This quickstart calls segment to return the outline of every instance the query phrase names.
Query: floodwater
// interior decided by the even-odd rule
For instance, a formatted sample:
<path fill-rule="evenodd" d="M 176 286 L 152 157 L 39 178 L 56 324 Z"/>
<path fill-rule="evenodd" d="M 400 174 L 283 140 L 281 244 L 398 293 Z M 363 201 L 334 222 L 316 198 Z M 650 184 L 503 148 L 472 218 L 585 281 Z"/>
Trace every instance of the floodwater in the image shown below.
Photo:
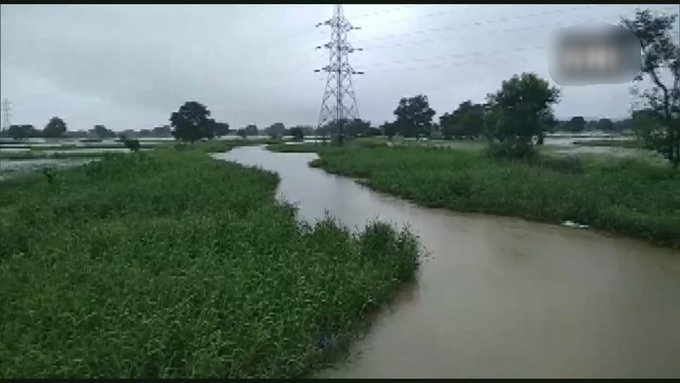
<path fill-rule="evenodd" d="M 271 153 L 260 147 L 242 147 L 214 157 L 279 172 L 281 179 L 278 196 L 298 203 L 300 218 L 312 221 L 322 217 L 325 209 L 349 227 L 361 227 L 375 217 L 401 226 L 410 225 L 430 254 L 421 267 L 417 286 L 404 290 L 391 305 L 379 314 L 365 337 L 354 345 L 347 360 L 319 373 L 320 377 L 680 377 L 680 252 L 625 238 L 607 236 L 595 232 L 529 222 L 519 219 L 460 213 L 422 207 L 369 190 L 347 178 L 332 175 L 306 165 L 317 155 L 304 153 Z"/>

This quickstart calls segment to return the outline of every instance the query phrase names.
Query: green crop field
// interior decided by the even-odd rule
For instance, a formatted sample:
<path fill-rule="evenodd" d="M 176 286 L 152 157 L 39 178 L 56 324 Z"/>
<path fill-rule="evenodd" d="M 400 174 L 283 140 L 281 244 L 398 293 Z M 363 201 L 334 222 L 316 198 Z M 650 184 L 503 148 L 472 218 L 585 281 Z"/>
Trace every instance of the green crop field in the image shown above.
<path fill-rule="evenodd" d="M 276 174 L 212 159 L 204 151 L 184 147 L 125 154 L 106 154 L 97 162 L 53 173 L 32 172 L 0 182 L 0 377 L 122 378 L 127 377 L 297 377 L 307 375 L 344 349 L 367 322 L 365 315 L 389 300 L 401 284 L 414 278 L 422 250 L 413 234 L 376 221 L 355 234 L 328 218 L 312 226 L 296 222 L 294 208 L 275 200 Z"/>

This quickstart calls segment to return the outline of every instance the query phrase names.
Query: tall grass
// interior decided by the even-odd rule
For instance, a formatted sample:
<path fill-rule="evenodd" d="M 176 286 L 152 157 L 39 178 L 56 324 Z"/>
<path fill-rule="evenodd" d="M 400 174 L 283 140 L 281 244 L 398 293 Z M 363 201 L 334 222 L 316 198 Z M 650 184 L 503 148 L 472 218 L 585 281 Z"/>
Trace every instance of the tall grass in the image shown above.
<path fill-rule="evenodd" d="M 369 187 L 403 197 L 427 206 L 522 217 L 535 220 L 556 223 L 571 220 L 597 228 L 674 247 L 680 247 L 680 173 L 668 167 L 653 166 L 631 159 L 610 159 L 606 161 L 582 160 L 573 157 L 559 158 L 540 156 L 531 163 L 493 160 L 480 152 L 416 147 L 372 148 L 349 147 L 341 150 L 319 152 L 321 158 L 311 164 L 333 173 L 362 178 Z"/>
<path fill-rule="evenodd" d="M 0 183 L 0 378 L 33 377 L 301 377 L 320 365 L 336 350 L 344 346 L 364 321 L 363 314 L 388 300 L 402 282 L 412 279 L 417 268 L 420 249 L 414 235 L 377 222 L 355 235 L 329 218 L 312 226 L 296 223 L 293 207 L 276 202 L 274 195 L 278 180 L 275 174 L 211 159 L 199 150 L 178 150 L 166 148 L 149 153 L 108 154 L 98 162 L 54 173 L 49 183 L 43 174 L 35 173 Z"/>

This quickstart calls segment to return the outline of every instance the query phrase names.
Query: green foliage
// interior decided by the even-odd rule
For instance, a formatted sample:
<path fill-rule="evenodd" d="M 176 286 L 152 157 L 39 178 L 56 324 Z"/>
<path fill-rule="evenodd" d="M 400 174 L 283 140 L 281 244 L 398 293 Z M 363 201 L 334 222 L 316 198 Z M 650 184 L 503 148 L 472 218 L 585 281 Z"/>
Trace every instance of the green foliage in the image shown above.
<path fill-rule="evenodd" d="M 108 129 L 103 125 L 95 125 L 91 131 L 90 132 L 91 134 L 96 136 L 102 139 L 108 138 L 112 138 L 116 137 L 116 133 L 113 131 Z"/>
<path fill-rule="evenodd" d="M 423 95 L 419 95 L 409 98 L 402 98 L 394 112 L 396 119 L 395 123 L 397 130 L 402 136 L 419 138 L 429 136 L 432 123 L 432 119 L 436 112 L 430 107 L 427 96 Z"/>
<path fill-rule="evenodd" d="M 290 129 L 290 133 L 293 137 L 294 140 L 299 141 L 303 141 L 304 137 L 304 133 L 301 127 L 295 127 Z"/>
<path fill-rule="evenodd" d="M 603 161 L 538 156 L 529 161 L 504 161 L 490 160 L 482 152 L 410 146 L 365 148 L 355 146 L 331 151 L 319 151 L 320 159 L 313 164 L 331 172 L 366 179 L 367 185 L 377 190 L 394 194 L 428 206 L 444 207 L 456 210 L 508 215 L 555 223 L 570 220 L 608 231 L 680 248 L 680 176 L 680 172 L 669 168 L 654 166 L 630 160 L 610 159 Z"/>
<path fill-rule="evenodd" d="M 389 122 L 385 121 L 381 126 L 380 129 L 384 135 L 390 139 L 395 136 L 398 132 L 397 126 L 395 122 Z"/>
<path fill-rule="evenodd" d="M 533 144 L 520 141 L 508 141 L 503 143 L 493 142 L 489 142 L 486 148 L 486 153 L 488 157 L 498 159 L 510 158 L 517 159 L 530 159 L 535 157 L 536 153 L 533 149 Z"/>
<path fill-rule="evenodd" d="M 580 116 L 575 116 L 571 118 L 571 119 L 565 126 L 565 130 L 576 133 L 581 132 L 585 129 L 586 123 L 584 117 Z"/>
<path fill-rule="evenodd" d="M 240 377 L 299 377 L 309 373 L 352 336 L 365 320 L 364 313 L 387 301 L 403 282 L 414 278 L 420 250 L 414 236 L 375 222 L 355 235 L 329 218 L 312 226 L 296 222 L 293 207 L 276 202 L 275 191 L 278 182 L 275 174 L 211 159 L 200 151 L 163 148 L 150 153 L 110 154 L 98 162 L 59 172 L 50 186 L 41 174 L 3 181 L 0 191 L 0 308 L 0 377 L 105 378 Z M 329 348 L 319 349 L 319 337 L 330 340 Z"/>
<path fill-rule="evenodd" d="M 249 125 L 244 128 L 238 129 L 236 133 L 238 136 L 244 139 L 249 136 L 257 136 L 259 133 L 258 129 L 256 125 L 250 124 L 252 125 Z"/>
<path fill-rule="evenodd" d="M 187 101 L 180 107 L 178 111 L 172 113 L 170 119 L 171 125 L 174 129 L 172 133 L 175 138 L 182 141 L 188 141 L 193 142 L 205 138 L 212 139 L 215 134 L 215 121 L 210 116 L 210 112 L 207 107 L 195 101 Z"/>
<path fill-rule="evenodd" d="M 214 135 L 219 137 L 220 136 L 224 136 L 228 134 L 230 130 L 229 129 L 230 125 L 228 123 L 224 122 L 215 122 L 214 125 Z"/>
<path fill-rule="evenodd" d="M 163 126 L 155 127 L 151 130 L 152 134 L 152 136 L 157 137 L 172 137 L 172 129 L 169 125 L 165 125 Z M 216 134 L 219 135 L 217 132 L 218 127 L 218 123 L 216 123 Z"/>
<path fill-rule="evenodd" d="M 317 134 L 325 136 L 339 137 L 341 131 L 344 138 L 353 138 L 367 136 L 374 133 L 369 122 L 361 119 L 347 120 L 349 119 L 341 119 L 339 123 L 333 121 L 317 129 Z"/>
<path fill-rule="evenodd" d="M 500 90 L 487 96 L 489 105 L 489 111 L 486 115 L 487 134 L 491 141 L 496 141 L 507 148 L 500 151 L 490 147 L 491 151 L 499 154 L 506 153 L 510 155 L 522 157 L 530 157 L 533 150 L 531 141 L 534 136 L 542 137 L 547 130 L 554 124 L 554 118 L 551 106 L 559 101 L 560 92 L 556 87 L 551 87 L 547 81 L 532 73 L 523 73 L 514 76 L 509 80 L 503 82 Z"/>
<path fill-rule="evenodd" d="M 680 164 L 680 47 L 677 43 L 677 27 L 676 23 L 678 15 L 674 14 L 662 15 L 655 15 L 649 10 L 637 10 L 635 17 L 631 19 L 621 18 L 621 25 L 636 35 L 640 41 L 642 49 L 643 57 L 641 72 L 635 81 L 642 81 L 646 76 L 652 80 L 652 87 L 644 91 L 641 96 L 647 110 L 654 113 L 656 122 L 654 127 L 646 129 L 642 137 L 645 141 L 647 146 L 664 155 L 675 168 Z M 658 72 L 663 68 L 668 68 L 673 78 L 672 84 L 664 83 Z"/>
<path fill-rule="evenodd" d="M 270 138 L 281 139 L 284 135 L 286 131 L 286 128 L 284 124 L 280 122 L 277 122 L 268 127 L 264 129 L 264 133 L 270 137 Z"/>
<path fill-rule="evenodd" d="M 11 125 L 7 130 L 7 135 L 12 138 L 16 140 L 24 139 L 32 137 L 36 137 L 40 135 L 40 132 L 36 130 L 34 126 L 30 125 Z"/>
<path fill-rule="evenodd" d="M 597 125 L 597 129 L 604 132 L 610 132 L 614 130 L 614 123 L 609 119 L 606 118 L 602 118 L 598 120 Z"/>
<path fill-rule="evenodd" d="M 469 100 L 460 104 L 459 107 L 450 114 L 446 113 L 439 118 L 440 124 L 440 128 L 443 138 L 447 139 L 456 138 L 476 138 L 480 136 L 484 133 L 484 106 L 480 104 L 475 104 Z"/>
<path fill-rule="evenodd" d="M 53 138 L 58 138 L 64 136 L 67 130 L 67 126 L 65 122 L 60 118 L 55 116 L 56 117 L 52 117 L 43 130 L 42 133 L 44 137 Z"/>
<path fill-rule="evenodd" d="M 138 140 L 136 139 L 132 139 L 125 137 L 122 138 L 123 145 L 131 151 L 135 152 L 139 150 L 141 146 Z"/>

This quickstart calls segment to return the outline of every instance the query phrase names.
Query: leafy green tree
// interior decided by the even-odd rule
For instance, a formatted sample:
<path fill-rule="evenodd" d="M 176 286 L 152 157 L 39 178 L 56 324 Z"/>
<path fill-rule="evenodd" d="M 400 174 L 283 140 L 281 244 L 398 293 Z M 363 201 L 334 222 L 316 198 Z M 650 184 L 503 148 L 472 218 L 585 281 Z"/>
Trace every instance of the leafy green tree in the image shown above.
<path fill-rule="evenodd" d="M 431 128 L 432 119 L 436 112 L 430 106 L 426 95 L 419 95 L 409 98 L 402 98 L 394 112 L 396 119 L 395 123 L 400 134 L 405 137 L 413 137 L 418 138 L 428 136 Z"/>
<path fill-rule="evenodd" d="M 42 133 L 46 137 L 52 138 L 56 138 L 63 137 L 67 130 L 67 126 L 65 122 L 60 118 L 55 116 L 50 119 L 50 120 L 44 128 Z"/>
<path fill-rule="evenodd" d="M 273 139 L 281 139 L 284 135 L 286 131 L 286 128 L 284 124 L 280 122 L 277 122 L 264 129 L 264 133 Z"/>
<path fill-rule="evenodd" d="M 447 139 L 468 137 L 469 138 L 475 138 L 483 134 L 484 128 L 484 106 L 480 104 L 476 104 L 469 100 L 460 104 L 459 107 L 450 114 L 446 113 L 439 118 L 439 123 L 442 136 Z"/>
<path fill-rule="evenodd" d="M 123 145 L 131 151 L 135 152 L 139 150 L 141 146 L 138 140 L 136 139 L 132 139 L 122 135 L 121 139 L 123 143 Z"/>
<path fill-rule="evenodd" d="M 597 129 L 604 132 L 610 132 L 614 130 L 614 124 L 610 119 L 606 118 L 602 118 L 598 120 L 597 125 Z"/>
<path fill-rule="evenodd" d="M 652 80 L 652 87 L 639 95 L 646 105 L 646 109 L 653 112 L 658 123 L 654 129 L 646 129 L 643 138 L 646 146 L 663 154 L 676 169 L 680 163 L 680 47 L 676 42 L 678 31 L 676 24 L 677 15 L 673 14 L 665 15 L 655 15 L 649 10 L 638 10 L 632 19 L 622 18 L 620 24 L 637 36 L 640 41 L 643 55 L 641 73 L 633 80 L 640 83 L 646 77 Z M 661 73 L 665 67 L 672 76 L 673 80 L 672 84 L 665 83 L 662 79 Z"/>
<path fill-rule="evenodd" d="M 25 139 L 27 138 L 34 137 L 38 136 L 39 133 L 35 127 L 31 125 L 11 125 L 7 130 L 7 135 L 15 140 Z"/>
<path fill-rule="evenodd" d="M 345 123 L 344 128 L 344 134 L 348 137 L 359 137 L 368 135 L 371 128 L 370 122 L 360 119 L 354 119 Z"/>
<path fill-rule="evenodd" d="M 175 138 L 179 140 L 192 142 L 205 138 L 210 139 L 214 137 L 215 129 L 215 121 L 210 116 L 210 112 L 207 107 L 195 101 L 187 101 L 180 107 L 178 111 L 172 113 L 170 119 L 171 125 L 174 129 L 172 133 Z"/>
<path fill-rule="evenodd" d="M 214 132 L 215 136 L 223 136 L 227 135 L 230 131 L 229 129 L 230 125 L 228 123 L 224 122 L 215 122 L 214 124 L 215 128 Z"/>
<path fill-rule="evenodd" d="M 366 136 L 371 137 L 379 136 L 382 134 L 380 129 L 375 127 L 370 127 L 366 134 Z"/>
<path fill-rule="evenodd" d="M 300 127 L 294 127 L 290 129 L 290 133 L 295 141 L 303 141 L 304 137 L 304 132 L 302 128 Z"/>
<path fill-rule="evenodd" d="M 581 132 L 585 129 L 586 123 L 584 117 L 580 116 L 573 116 L 570 121 L 568 121 L 565 127 L 567 131 L 573 132 L 578 133 L 576 132 Z"/>
<path fill-rule="evenodd" d="M 547 129 L 554 124 L 555 120 L 551 106 L 559 101 L 560 91 L 556 88 L 551 86 L 547 81 L 532 73 L 524 73 L 514 76 L 509 80 L 503 81 L 501 89 L 495 93 L 487 95 L 489 110 L 486 116 L 487 134 L 492 141 L 490 149 L 498 154 L 519 157 L 523 157 L 533 154 L 532 138 L 535 136 L 542 137 Z M 496 151 L 495 143 L 500 143 L 500 150 Z"/>
<path fill-rule="evenodd" d="M 389 122 L 385 121 L 380 127 L 381 132 L 390 139 L 395 136 L 398 132 L 396 123 L 394 122 Z"/>
<path fill-rule="evenodd" d="M 152 132 L 153 136 L 158 137 L 171 137 L 172 135 L 172 130 L 170 126 L 168 125 L 163 125 L 165 126 L 155 127 L 152 130 Z"/>
<path fill-rule="evenodd" d="M 91 131 L 89 132 L 92 134 L 102 139 L 108 138 L 112 138 L 116 137 L 116 133 L 111 130 L 107 129 L 104 125 L 95 125 Z"/>
<path fill-rule="evenodd" d="M 248 136 L 255 136 L 259 135 L 259 132 L 257 126 L 253 124 L 249 124 L 251 125 L 246 126 L 244 130 L 245 134 Z"/>

